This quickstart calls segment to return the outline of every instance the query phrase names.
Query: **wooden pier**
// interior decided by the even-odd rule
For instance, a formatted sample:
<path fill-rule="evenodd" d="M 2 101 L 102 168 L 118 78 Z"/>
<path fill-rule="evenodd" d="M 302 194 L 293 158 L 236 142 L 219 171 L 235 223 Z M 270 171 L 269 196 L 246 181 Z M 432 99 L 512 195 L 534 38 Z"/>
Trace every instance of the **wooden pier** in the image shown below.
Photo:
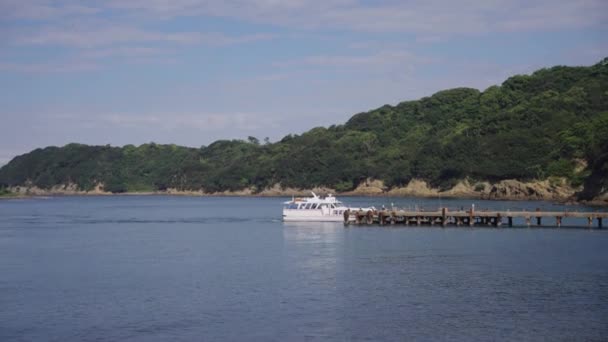
<path fill-rule="evenodd" d="M 450 210 L 444 207 L 434 211 L 392 209 L 370 210 L 366 211 L 360 210 L 348 210 L 344 212 L 344 224 L 369 225 L 389 225 L 422 226 L 461 226 L 468 227 L 481 226 L 500 227 L 504 225 L 510 227 L 514 226 L 514 218 L 523 219 L 523 226 L 543 226 L 543 222 L 552 227 L 561 227 L 563 219 L 570 218 L 575 218 L 582 222 L 581 226 L 603 228 L 603 220 L 608 218 L 608 212 L 546 211 L 537 210 L 533 211 L 517 211 L 475 210 L 473 206 L 470 210 Z"/>

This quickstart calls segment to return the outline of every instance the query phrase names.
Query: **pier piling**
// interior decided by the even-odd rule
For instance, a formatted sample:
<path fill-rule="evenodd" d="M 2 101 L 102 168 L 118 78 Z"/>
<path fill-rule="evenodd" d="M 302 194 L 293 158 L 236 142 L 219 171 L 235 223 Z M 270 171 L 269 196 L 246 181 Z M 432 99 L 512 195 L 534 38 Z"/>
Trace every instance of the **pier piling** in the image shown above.
<path fill-rule="evenodd" d="M 524 220 L 524 226 L 532 227 L 532 218 L 536 219 L 536 227 L 542 226 L 542 218 L 555 218 L 555 227 L 562 227 L 563 218 L 575 218 L 579 220 L 579 225 L 591 228 L 596 218 L 598 228 L 603 228 L 603 219 L 608 217 L 608 212 L 545 212 L 537 210 L 533 212 L 527 211 L 491 211 L 485 210 L 475 211 L 473 206 L 470 210 L 451 210 L 444 208 L 430 211 L 414 210 L 403 210 L 395 208 L 390 211 L 386 210 L 345 210 L 344 215 L 344 225 L 355 224 L 364 224 L 393 225 L 397 224 L 423 226 L 432 226 L 439 225 L 444 228 L 449 225 L 458 226 L 479 226 L 502 227 L 503 219 L 506 216 L 508 227 L 514 227 L 514 218 L 520 218 Z"/>

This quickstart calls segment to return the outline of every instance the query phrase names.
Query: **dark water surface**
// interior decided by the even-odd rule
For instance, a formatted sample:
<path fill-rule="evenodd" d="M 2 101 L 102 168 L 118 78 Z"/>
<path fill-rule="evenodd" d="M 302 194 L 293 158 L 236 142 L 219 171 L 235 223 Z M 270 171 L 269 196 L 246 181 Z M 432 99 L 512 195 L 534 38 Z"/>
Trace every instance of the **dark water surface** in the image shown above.
<path fill-rule="evenodd" d="M 0 201 L 0 341 L 179 341 L 422 340 L 564 340 L 608 340 L 608 230 L 555 228 L 345 228 L 340 224 L 284 224 L 281 220 L 281 198 L 214 198 L 117 196 L 113 197 L 69 197 Z M 352 205 L 380 204 L 469 207 L 472 200 L 432 200 L 369 198 L 346 198 Z M 565 208 L 545 202 L 475 202 L 476 208 L 561 210 Z"/>

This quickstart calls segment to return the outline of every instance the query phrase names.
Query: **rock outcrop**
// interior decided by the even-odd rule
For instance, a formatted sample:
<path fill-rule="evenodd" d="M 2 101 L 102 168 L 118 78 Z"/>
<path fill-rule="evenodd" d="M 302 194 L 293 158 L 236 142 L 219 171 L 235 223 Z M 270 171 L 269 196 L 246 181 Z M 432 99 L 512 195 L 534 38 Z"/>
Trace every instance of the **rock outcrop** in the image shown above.
<path fill-rule="evenodd" d="M 484 197 L 490 199 L 534 200 L 565 200 L 570 199 L 576 194 L 576 189 L 570 186 L 562 179 L 551 181 L 547 180 L 531 182 L 523 182 L 515 180 L 504 180 L 494 184 L 490 188 L 488 192 Z"/>
<path fill-rule="evenodd" d="M 466 179 L 459 182 L 449 190 L 442 191 L 431 186 L 423 180 L 413 179 L 404 187 L 388 189 L 381 180 L 368 179 L 352 191 L 338 192 L 334 189 L 326 187 L 317 187 L 310 189 L 282 188 L 279 183 L 260 191 L 254 188 L 248 188 L 236 191 L 212 192 L 207 192 L 203 190 L 181 190 L 172 188 L 161 191 L 124 193 L 124 195 L 138 195 L 159 194 L 193 196 L 262 196 L 266 197 L 277 196 L 309 196 L 312 191 L 319 195 L 335 194 L 345 196 L 350 196 L 441 197 L 464 198 L 476 198 L 498 200 L 541 200 L 564 201 L 575 201 L 575 193 L 581 189 L 570 186 L 565 179 L 554 178 L 549 180 L 526 182 L 515 180 L 504 180 L 496 183 L 482 182 L 471 182 Z M 67 184 L 47 189 L 42 189 L 31 185 L 12 187 L 8 190 L 20 196 L 76 195 L 112 195 L 103 189 L 103 184 L 98 184 L 91 190 L 87 191 L 81 190 L 74 184 Z M 595 198 L 585 202 L 599 205 L 608 205 L 608 192 L 604 192 Z"/>

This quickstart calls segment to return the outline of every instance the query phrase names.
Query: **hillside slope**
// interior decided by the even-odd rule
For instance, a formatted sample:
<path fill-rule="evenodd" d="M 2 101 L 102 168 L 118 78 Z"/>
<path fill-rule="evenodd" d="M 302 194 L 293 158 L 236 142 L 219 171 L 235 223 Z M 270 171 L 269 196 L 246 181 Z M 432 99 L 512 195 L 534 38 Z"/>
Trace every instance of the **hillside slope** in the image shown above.
<path fill-rule="evenodd" d="M 608 58 L 592 66 L 580 67 L 559 66 L 539 70 L 530 75 L 515 75 L 498 86 L 493 86 L 482 92 L 467 87 L 442 91 L 419 100 L 402 102 L 395 106 L 386 105 L 371 111 L 354 115 L 347 123 L 326 128 L 317 127 L 301 135 L 288 135 L 277 143 L 261 144 L 254 137 L 247 140 L 217 141 L 206 147 L 190 148 L 171 145 L 146 144 L 136 147 L 89 146 L 77 144 L 39 149 L 17 157 L 0 169 L 0 187 L 33 186 L 44 189 L 67 184 L 82 190 L 90 190 L 100 186 L 107 191 L 115 192 L 179 190 L 234 191 L 245 189 L 260 191 L 278 184 L 283 187 L 298 188 L 326 187 L 340 191 L 351 191 L 370 179 L 381 180 L 387 189 L 404 187 L 413 179 L 424 180 L 432 187 L 447 191 L 464 178 L 472 182 L 497 182 L 510 179 L 523 181 L 565 179 L 573 187 L 584 185 L 580 198 L 588 200 L 601 196 L 608 188 Z"/>

